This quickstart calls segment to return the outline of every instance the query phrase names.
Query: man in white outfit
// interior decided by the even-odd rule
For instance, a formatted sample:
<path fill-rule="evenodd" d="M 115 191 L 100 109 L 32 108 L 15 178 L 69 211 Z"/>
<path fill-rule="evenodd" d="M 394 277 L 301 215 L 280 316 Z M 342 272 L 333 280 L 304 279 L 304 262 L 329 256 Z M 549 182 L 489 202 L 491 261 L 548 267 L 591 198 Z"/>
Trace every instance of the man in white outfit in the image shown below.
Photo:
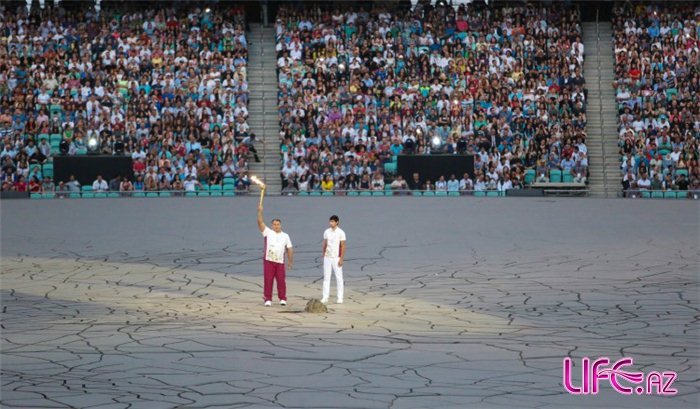
<path fill-rule="evenodd" d="M 334 215 L 329 218 L 330 227 L 324 231 L 323 237 L 324 271 L 323 290 L 321 302 L 325 304 L 328 300 L 330 291 L 331 273 L 333 271 L 335 275 L 337 284 L 337 304 L 343 304 L 344 286 L 342 268 L 345 256 L 346 240 L 345 232 L 338 227 L 339 221 L 338 216 Z"/>

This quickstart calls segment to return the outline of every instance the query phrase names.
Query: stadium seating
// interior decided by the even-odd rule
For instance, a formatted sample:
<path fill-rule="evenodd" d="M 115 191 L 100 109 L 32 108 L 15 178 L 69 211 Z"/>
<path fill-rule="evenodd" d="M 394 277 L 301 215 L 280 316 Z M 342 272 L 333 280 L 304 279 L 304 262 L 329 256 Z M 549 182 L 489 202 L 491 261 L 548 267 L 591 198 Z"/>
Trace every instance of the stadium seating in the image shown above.
<path fill-rule="evenodd" d="M 280 6 L 276 27 L 281 145 L 284 165 L 292 161 L 295 177 L 308 176 L 310 190 L 318 190 L 324 175 L 331 174 L 338 190 L 354 189 L 347 177 L 382 170 L 388 183 L 396 172 L 396 156 L 401 153 L 455 153 L 459 150 L 481 156 L 486 165 L 471 176 L 475 181 L 480 174 L 488 175 L 487 185 L 494 190 L 508 172 L 515 188 L 534 182 L 534 175 L 524 180 L 525 169 L 535 169 L 540 158 L 546 163 L 546 169 L 561 169 L 563 160 L 572 160 L 577 172 L 587 174 L 587 159 L 585 153 L 585 83 L 582 77 L 583 58 L 578 8 L 561 5 L 511 5 L 491 8 L 477 3 L 456 7 L 438 4 L 434 7 L 422 3 L 413 8 L 375 3 L 371 10 L 359 12 L 349 4 L 328 3 L 323 8 Z M 549 29 L 528 33 L 527 26 L 547 22 Z M 547 65 L 538 55 L 550 55 Z M 538 41 L 525 41 L 532 34 Z M 499 85 L 494 91 L 486 83 Z"/>
<path fill-rule="evenodd" d="M 698 166 L 700 147 L 700 105 L 698 80 L 700 63 L 698 59 L 699 34 L 697 22 L 700 15 L 700 4 L 691 2 L 649 3 L 650 4 L 622 3 L 613 9 L 616 101 L 618 105 L 618 130 L 623 190 L 646 189 L 665 192 L 642 196 L 651 197 L 677 198 L 676 190 L 700 190 L 700 170 Z"/>

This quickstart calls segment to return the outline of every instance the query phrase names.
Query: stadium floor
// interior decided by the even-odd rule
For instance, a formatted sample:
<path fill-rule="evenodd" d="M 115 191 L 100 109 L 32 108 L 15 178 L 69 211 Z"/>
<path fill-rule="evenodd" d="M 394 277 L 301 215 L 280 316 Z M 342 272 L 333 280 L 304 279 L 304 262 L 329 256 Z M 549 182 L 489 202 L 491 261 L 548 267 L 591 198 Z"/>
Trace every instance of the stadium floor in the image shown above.
<path fill-rule="evenodd" d="M 256 198 L 208 198 L 2 201 L 2 338 L 1 349 L 1 407 L 199 408 L 214 407 L 356 408 L 573 407 L 700 407 L 699 210 L 698 201 L 496 198 L 267 198 L 265 218 L 280 217 L 296 248 L 296 266 L 288 275 L 289 306 L 262 306 L 262 240 L 255 222 Z M 677 371 L 676 397 L 621 395 L 603 381 L 599 395 L 573 396 L 562 387 L 562 359 L 568 356 L 576 359 L 574 382 L 579 385 L 581 357 L 634 358 L 634 371 Z M 329 314 L 314 315 L 301 312 L 307 299 L 321 296 L 321 233 L 335 212 L 348 236 L 345 305 L 330 304 Z"/>

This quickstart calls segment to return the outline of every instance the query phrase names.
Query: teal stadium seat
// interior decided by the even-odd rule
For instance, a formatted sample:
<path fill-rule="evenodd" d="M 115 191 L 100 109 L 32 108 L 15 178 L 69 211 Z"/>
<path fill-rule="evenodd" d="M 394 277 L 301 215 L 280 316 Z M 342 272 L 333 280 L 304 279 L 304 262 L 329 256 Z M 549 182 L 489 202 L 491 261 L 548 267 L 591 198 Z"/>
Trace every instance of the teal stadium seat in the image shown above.
<path fill-rule="evenodd" d="M 562 182 L 562 173 L 560 170 L 556 169 L 551 169 L 550 172 L 550 182 L 554 183 L 558 183 Z"/>
<path fill-rule="evenodd" d="M 42 165 L 42 172 L 43 176 L 47 176 L 53 178 L 54 174 L 54 167 L 52 163 L 46 163 Z"/>
<path fill-rule="evenodd" d="M 536 178 L 536 173 L 534 169 L 528 169 L 525 171 L 524 180 L 525 184 L 532 184 Z"/>

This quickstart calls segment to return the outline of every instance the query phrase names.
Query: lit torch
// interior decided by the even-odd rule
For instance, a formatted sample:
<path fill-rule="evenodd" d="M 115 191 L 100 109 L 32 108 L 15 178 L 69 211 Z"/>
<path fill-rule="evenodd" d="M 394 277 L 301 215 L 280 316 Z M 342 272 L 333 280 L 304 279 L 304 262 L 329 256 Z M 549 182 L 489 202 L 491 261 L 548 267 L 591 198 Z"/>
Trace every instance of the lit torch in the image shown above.
<path fill-rule="evenodd" d="M 261 207 L 263 203 L 263 199 L 265 192 L 266 186 L 257 176 L 253 175 L 250 179 L 254 183 L 259 186 L 260 186 L 261 190 L 260 197 L 260 205 Z"/>

